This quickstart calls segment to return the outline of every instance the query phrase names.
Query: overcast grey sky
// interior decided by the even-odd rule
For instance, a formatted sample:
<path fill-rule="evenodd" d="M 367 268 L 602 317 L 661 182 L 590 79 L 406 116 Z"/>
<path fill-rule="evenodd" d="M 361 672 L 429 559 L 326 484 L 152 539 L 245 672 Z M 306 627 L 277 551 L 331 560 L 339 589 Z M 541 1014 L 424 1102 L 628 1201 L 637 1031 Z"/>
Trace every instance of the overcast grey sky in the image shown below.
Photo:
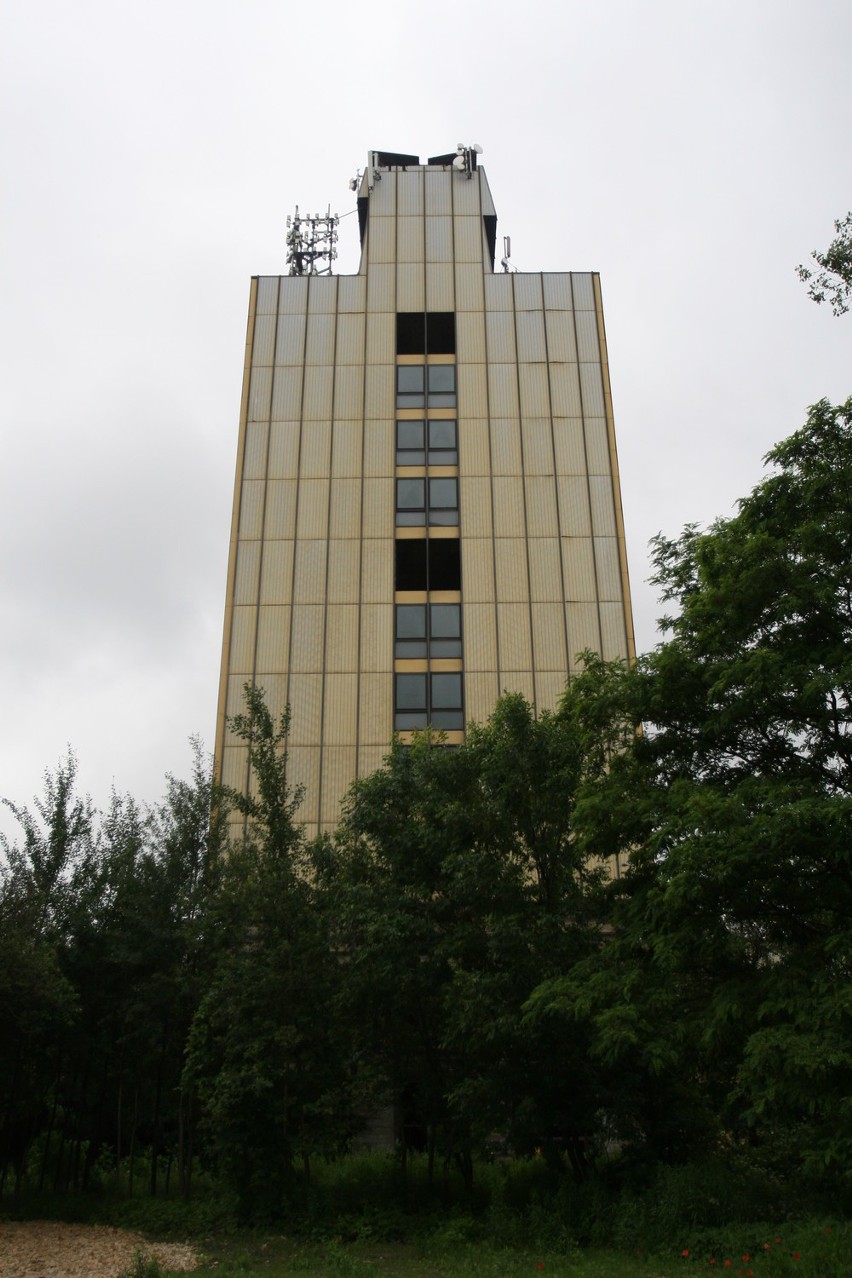
<path fill-rule="evenodd" d="M 762 454 L 803 422 L 807 404 L 852 394 L 852 317 L 840 321 L 808 301 L 793 267 L 832 238 L 833 221 L 852 207 L 852 6 L 845 0 L 531 0 L 517 5 L 495 0 L 290 5 L 282 0 L 6 0 L 0 35 L 3 201 L 0 353 L 2 357 L 0 794 L 27 803 L 71 743 L 80 757 L 82 786 L 104 803 L 111 785 L 152 802 L 162 794 L 164 772 L 187 773 L 192 732 L 212 747 L 249 278 L 283 270 L 286 213 L 354 207 L 347 184 L 371 147 L 434 155 L 477 140 L 498 211 L 498 236 L 510 234 L 518 269 L 601 271 L 638 644 L 653 646 L 658 606 L 647 579 L 650 536 L 726 514 L 760 477 Z M 357 270 L 357 218 L 342 221 L 340 271 Z"/>

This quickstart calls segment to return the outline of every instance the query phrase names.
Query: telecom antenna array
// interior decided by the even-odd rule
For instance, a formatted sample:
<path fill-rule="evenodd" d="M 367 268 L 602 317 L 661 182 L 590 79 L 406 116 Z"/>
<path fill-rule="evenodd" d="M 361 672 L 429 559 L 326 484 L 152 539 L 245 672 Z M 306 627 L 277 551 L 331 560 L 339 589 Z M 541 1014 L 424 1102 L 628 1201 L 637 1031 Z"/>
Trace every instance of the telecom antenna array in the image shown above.
<path fill-rule="evenodd" d="M 294 215 L 287 217 L 287 231 L 286 238 L 288 275 L 293 276 L 319 275 L 332 274 L 332 263 L 337 257 L 337 247 L 339 215 L 331 215 L 329 206 L 326 215 L 301 215 L 297 205 Z"/>

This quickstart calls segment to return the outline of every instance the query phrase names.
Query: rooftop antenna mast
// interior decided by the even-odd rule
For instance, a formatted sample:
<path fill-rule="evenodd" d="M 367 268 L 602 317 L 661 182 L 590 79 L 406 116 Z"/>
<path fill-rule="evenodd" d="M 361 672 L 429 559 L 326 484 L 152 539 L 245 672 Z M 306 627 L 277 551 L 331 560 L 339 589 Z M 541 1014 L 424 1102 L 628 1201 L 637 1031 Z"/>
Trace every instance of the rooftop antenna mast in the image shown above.
<path fill-rule="evenodd" d="M 503 236 L 504 254 L 501 260 L 501 266 L 505 274 L 515 269 L 510 262 L 511 252 L 511 240 L 509 236 Z"/>
<path fill-rule="evenodd" d="M 319 275 L 331 275 L 333 270 L 333 262 L 337 257 L 337 247 L 339 216 L 330 214 L 330 205 L 325 215 L 301 215 L 296 205 L 295 214 L 287 217 L 287 228 L 286 239 L 288 274 L 292 276 Z"/>

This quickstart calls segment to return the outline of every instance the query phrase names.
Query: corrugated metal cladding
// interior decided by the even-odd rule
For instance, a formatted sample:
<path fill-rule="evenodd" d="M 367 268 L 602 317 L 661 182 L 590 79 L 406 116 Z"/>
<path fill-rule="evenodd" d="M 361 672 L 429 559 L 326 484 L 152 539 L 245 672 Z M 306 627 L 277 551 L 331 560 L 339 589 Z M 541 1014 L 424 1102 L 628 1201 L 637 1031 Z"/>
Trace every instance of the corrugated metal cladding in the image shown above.
<path fill-rule="evenodd" d="M 351 277 L 257 277 L 252 283 L 223 657 L 217 763 L 223 778 L 236 787 L 249 784 L 246 750 L 226 729 L 224 717 L 239 710 L 242 685 L 252 679 L 266 690 L 273 711 L 292 706 L 290 778 L 307 787 L 302 815 L 309 833 L 332 826 L 351 780 L 378 767 L 393 730 L 396 356 L 397 312 L 450 312 L 455 315 L 461 562 L 463 614 L 465 711 L 468 721 L 488 718 L 499 692 L 518 689 L 540 709 L 556 705 L 579 652 L 591 648 L 610 658 L 631 655 L 632 634 L 599 281 L 592 273 L 492 273 L 484 220 L 496 215 L 483 169 L 470 178 L 449 168 L 415 166 L 382 170 L 371 191 L 360 189 L 368 208 L 359 274 Z M 455 535 L 444 525 L 434 535 Z"/>

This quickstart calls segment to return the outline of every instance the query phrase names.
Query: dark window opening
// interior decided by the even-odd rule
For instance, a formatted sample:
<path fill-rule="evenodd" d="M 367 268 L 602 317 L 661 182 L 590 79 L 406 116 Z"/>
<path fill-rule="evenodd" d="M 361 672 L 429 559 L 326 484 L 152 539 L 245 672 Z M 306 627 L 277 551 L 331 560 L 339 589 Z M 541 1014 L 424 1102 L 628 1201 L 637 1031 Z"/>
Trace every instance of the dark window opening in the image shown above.
<path fill-rule="evenodd" d="M 397 354 L 406 355 L 424 355 L 426 348 L 426 317 L 421 311 L 412 313 L 398 313 L 396 317 L 396 348 Z"/>
<path fill-rule="evenodd" d="M 460 544 L 457 538 L 413 538 L 396 540 L 395 545 L 395 591 L 417 591 L 438 590 L 457 591 L 461 589 L 460 554 Z"/>
<path fill-rule="evenodd" d="M 434 312 L 426 314 L 426 351 L 428 355 L 443 354 L 455 354 L 456 350 L 455 321 L 455 316 L 453 312 L 445 313 Z"/>
<path fill-rule="evenodd" d="M 424 728 L 429 724 L 438 729 L 460 729 L 464 727 L 462 675 L 456 672 L 395 674 L 395 730 Z"/>
<path fill-rule="evenodd" d="M 401 153 L 395 153 L 387 151 L 378 151 L 374 153 L 377 166 L 384 168 L 398 167 L 419 166 L 419 156 Z"/>
<path fill-rule="evenodd" d="M 497 217 L 493 214 L 483 215 L 483 221 L 492 271 L 495 263 L 497 223 Z"/>

